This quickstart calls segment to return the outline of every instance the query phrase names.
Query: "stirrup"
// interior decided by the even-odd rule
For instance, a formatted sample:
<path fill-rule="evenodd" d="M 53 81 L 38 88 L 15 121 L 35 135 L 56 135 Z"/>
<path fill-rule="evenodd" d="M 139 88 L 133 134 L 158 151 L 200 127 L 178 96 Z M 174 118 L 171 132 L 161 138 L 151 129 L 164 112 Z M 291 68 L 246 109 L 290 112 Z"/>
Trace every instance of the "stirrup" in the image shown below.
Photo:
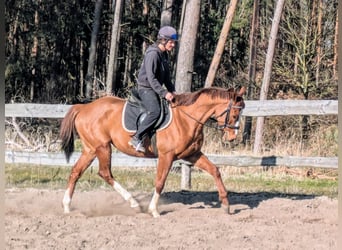
<path fill-rule="evenodd" d="M 145 153 L 145 149 L 143 145 L 144 140 L 140 140 L 135 137 L 131 137 L 133 138 L 127 143 L 131 146 L 134 147 L 136 151 L 140 152 Z"/>

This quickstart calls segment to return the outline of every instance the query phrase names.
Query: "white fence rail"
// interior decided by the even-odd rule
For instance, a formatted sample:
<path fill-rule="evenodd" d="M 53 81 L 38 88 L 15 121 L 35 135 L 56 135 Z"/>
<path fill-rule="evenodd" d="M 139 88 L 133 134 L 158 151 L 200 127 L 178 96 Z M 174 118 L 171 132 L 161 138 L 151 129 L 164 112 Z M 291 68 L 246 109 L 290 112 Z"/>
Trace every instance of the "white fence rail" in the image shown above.
<path fill-rule="evenodd" d="M 334 168 L 338 167 L 338 157 L 306 157 L 284 156 L 283 157 L 277 156 L 267 156 L 261 157 L 245 156 L 219 155 L 209 154 L 208 157 L 214 164 L 221 166 L 235 166 L 240 167 L 263 166 L 277 166 L 300 167 Z M 5 163 L 16 163 L 35 164 L 55 166 L 70 166 L 74 164 L 80 156 L 80 152 L 74 152 L 71 157 L 68 164 L 63 153 L 57 153 L 29 152 L 7 151 L 5 153 Z M 121 153 L 112 153 L 112 167 L 155 167 L 157 164 L 157 159 L 132 157 Z M 181 164 L 188 164 L 184 161 L 176 161 L 174 165 Z M 98 166 L 98 161 L 94 159 L 93 166 Z"/>
<path fill-rule="evenodd" d="M 254 116 L 297 115 L 334 115 L 338 114 L 338 100 L 267 100 L 265 101 L 245 101 L 246 106 L 243 112 L 243 116 Z M 52 118 L 63 118 L 71 105 L 53 104 L 44 104 L 22 103 L 18 103 L 14 104 L 5 104 L 5 117 L 29 117 Z"/>

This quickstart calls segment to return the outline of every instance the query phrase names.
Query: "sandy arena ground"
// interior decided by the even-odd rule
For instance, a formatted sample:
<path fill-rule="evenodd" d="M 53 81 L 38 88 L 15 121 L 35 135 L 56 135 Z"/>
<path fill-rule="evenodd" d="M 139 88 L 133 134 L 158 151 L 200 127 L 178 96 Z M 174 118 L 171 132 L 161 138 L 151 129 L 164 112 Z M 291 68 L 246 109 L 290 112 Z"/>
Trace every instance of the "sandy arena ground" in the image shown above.
<path fill-rule="evenodd" d="M 71 206 L 72 210 L 68 215 L 63 214 L 61 203 L 64 194 L 64 190 L 6 189 L 5 194 L 5 243 L 6 249 L 93 249 L 197 249 L 268 249 L 287 249 L 291 250 L 318 249 L 326 250 L 337 249 L 338 225 L 338 200 L 325 197 L 299 196 L 284 196 L 267 193 L 230 193 L 232 215 L 225 214 L 218 204 L 216 192 L 172 192 L 164 193 L 161 197 L 159 210 L 163 216 L 156 219 L 145 213 L 152 194 L 148 193 L 134 193 L 134 197 L 140 202 L 141 209 L 131 209 L 127 203 L 114 191 L 105 190 L 81 191 L 76 190 Z"/>

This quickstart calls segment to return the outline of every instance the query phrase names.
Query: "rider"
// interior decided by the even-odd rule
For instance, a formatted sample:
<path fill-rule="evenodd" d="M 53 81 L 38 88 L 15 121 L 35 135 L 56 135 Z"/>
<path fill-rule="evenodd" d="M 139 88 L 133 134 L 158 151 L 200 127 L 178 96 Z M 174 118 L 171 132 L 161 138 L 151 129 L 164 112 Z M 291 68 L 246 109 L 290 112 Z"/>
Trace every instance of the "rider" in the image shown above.
<path fill-rule="evenodd" d="M 150 45 L 146 51 L 145 55 L 138 74 L 138 92 L 144 106 L 147 110 L 147 116 L 138 127 L 136 134 L 132 138 L 129 142 L 129 145 L 133 146 L 136 150 L 136 151 L 145 152 L 143 142 L 148 132 L 158 119 L 161 111 L 161 105 L 159 97 L 165 98 L 166 100 L 171 101 L 174 96 L 175 88 L 171 81 L 168 52 L 174 48 L 178 39 L 177 31 L 172 26 L 164 26 L 159 30 L 157 40 L 154 44 Z M 166 86 L 166 89 L 162 86 Z"/>

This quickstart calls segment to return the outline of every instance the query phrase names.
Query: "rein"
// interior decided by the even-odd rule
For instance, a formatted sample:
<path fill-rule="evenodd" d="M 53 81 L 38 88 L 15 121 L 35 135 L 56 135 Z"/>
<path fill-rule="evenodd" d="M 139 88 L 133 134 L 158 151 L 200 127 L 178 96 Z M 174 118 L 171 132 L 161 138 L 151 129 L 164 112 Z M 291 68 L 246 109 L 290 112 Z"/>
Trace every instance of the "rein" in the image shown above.
<path fill-rule="evenodd" d="M 219 130 L 223 130 L 224 128 L 237 129 L 241 128 L 238 126 L 229 125 L 229 116 L 231 108 L 243 109 L 242 108 L 242 106 L 234 106 L 232 105 L 232 101 L 230 101 L 228 105 L 226 110 L 224 110 L 221 114 L 216 117 L 209 118 L 217 122 L 217 118 L 218 118 L 226 114 L 225 121 L 226 122 L 222 125 L 220 125 L 212 126 L 202 122 L 192 116 L 183 110 L 181 108 L 180 111 L 193 120 L 202 125 L 207 127 L 212 128 Z M 239 116 L 240 118 L 240 113 Z"/>

